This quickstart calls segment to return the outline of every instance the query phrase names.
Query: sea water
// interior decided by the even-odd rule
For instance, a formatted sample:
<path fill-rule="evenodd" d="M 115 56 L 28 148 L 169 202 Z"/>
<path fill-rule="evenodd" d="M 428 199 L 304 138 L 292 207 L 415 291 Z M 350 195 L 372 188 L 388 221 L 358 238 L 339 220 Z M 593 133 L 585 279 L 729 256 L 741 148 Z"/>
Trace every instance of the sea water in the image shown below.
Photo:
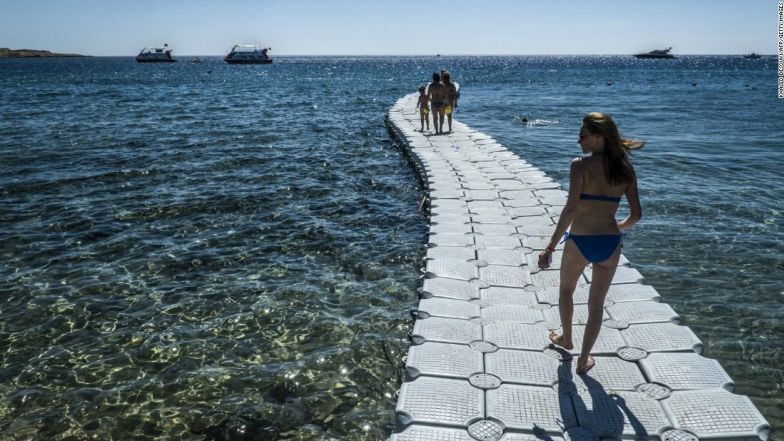
<path fill-rule="evenodd" d="M 602 110 L 614 116 L 624 134 L 648 142 L 634 157 L 645 218 L 625 237 L 625 254 L 705 344 L 705 356 L 718 359 L 736 383 L 736 392 L 750 396 L 778 433 L 784 428 L 784 233 L 780 206 L 784 160 L 784 101 L 776 99 L 776 59 L 746 60 L 739 57 L 687 56 L 672 60 L 576 57 L 278 57 L 271 66 L 228 66 L 218 58 L 203 57 L 204 63 L 137 64 L 130 58 L 0 60 L 0 439 L 331 439 L 384 440 L 394 429 L 395 394 L 400 385 L 427 234 L 427 218 L 418 205 L 425 191 L 383 122 L 386 111 L 397 99 L 427 82 L 433 70 L 449 69 L 462 90 L 455 118 L 490 135 L 567 187 L 569 159 L 580 154 L 575 141 L 583 113 Z"/>

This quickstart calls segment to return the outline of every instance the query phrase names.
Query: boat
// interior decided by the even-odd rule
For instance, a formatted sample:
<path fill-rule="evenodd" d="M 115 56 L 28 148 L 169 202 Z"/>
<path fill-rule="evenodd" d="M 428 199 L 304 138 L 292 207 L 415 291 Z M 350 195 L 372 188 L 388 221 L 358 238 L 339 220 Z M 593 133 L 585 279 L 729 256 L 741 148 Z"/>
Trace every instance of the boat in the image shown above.
<path fill-rule="evenodd" d="M 761 55 L 756 53 L 757 52 L 751 52 L 753 53 L 743 55 L 743 58 L 750 59 L 759 59 L 762 57 Z"/>
<path fill-rule="evenodd" d="M 140 63 L 149 62 L 176 62 L 176 59 L 172 55 L 172 49 L 170 49 L 166 43 L 163 48 L 154 48 L 146 47 L 140 51 L 140 52 L 135 58 L 136 61 Z"/>
<path fill-rule="evenodd" d="M 192 57 L 190 61 L 192 63 L 200 63 L 203 61 L 200 58 L 196 57 Z"/>
<path fill-rule="evenodd" d="M 654 50 L 646 53 L 642 53 L 634 54 L 634 57 L 642 59 L 672 59 L 677 58 L 670 53 L 672 47 L 668 47 L 670 48 L 659 50 Z"/>
<path fill-rule="evenodd" d="M 224 61 L 230 64 L 272 64 L 272 59 L 267 55 L 267 51 L 271 50 L 271 48 L 262 48 L 257 45 L 235 45 L 230 52 L 224 57 Z"/>

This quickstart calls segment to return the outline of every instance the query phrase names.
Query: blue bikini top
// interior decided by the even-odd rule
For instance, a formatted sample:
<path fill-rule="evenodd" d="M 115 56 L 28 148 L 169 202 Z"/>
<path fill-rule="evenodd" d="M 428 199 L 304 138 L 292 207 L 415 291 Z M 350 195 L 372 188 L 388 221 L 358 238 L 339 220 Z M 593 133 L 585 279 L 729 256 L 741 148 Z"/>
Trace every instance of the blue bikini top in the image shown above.
<path fill-rule="evenodd" d="M 621 197 L 616 197 L 601 195 L 596 195 L 584 193 L 580 193 L 580 200 L 591 200 L 611 202 L 616 203 L 620 203 Z"/>

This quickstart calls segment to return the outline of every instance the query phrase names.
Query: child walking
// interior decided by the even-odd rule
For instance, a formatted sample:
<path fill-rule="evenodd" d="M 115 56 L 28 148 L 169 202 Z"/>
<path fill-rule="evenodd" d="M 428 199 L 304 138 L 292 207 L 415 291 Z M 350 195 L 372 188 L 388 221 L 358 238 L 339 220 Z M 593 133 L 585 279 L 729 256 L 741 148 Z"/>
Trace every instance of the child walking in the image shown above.
<path fill-rule="evenodd" d="M 425 86 L 420 86 L 418 90 L 420 94 L 417 103 L 417 107 L 420 112 L 421 131 L 424 132 L 425 128 L 425 122 L 427 125 L 427 129 L 430 130 L 429 121 L 428 115 L 430 110 L 428 97 L 425 93 Z"/>

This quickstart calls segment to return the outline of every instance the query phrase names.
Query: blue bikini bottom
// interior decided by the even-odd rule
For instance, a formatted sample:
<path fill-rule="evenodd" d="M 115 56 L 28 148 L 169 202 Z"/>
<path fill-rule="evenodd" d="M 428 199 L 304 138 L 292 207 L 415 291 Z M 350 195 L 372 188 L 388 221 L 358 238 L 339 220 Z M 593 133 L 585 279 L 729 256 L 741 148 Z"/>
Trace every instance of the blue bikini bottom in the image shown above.
<path fill-rule="evenodd" d="M 619 245 L 622 246 L 622 242 L 621 235 L 609 234 L 611 235 L 577 235 L 566 233 L 564 240 L 571 239 L 575 244 L 582 255 L 591 263 L 596 263 L 604 261 L 611 257 Z"/>

